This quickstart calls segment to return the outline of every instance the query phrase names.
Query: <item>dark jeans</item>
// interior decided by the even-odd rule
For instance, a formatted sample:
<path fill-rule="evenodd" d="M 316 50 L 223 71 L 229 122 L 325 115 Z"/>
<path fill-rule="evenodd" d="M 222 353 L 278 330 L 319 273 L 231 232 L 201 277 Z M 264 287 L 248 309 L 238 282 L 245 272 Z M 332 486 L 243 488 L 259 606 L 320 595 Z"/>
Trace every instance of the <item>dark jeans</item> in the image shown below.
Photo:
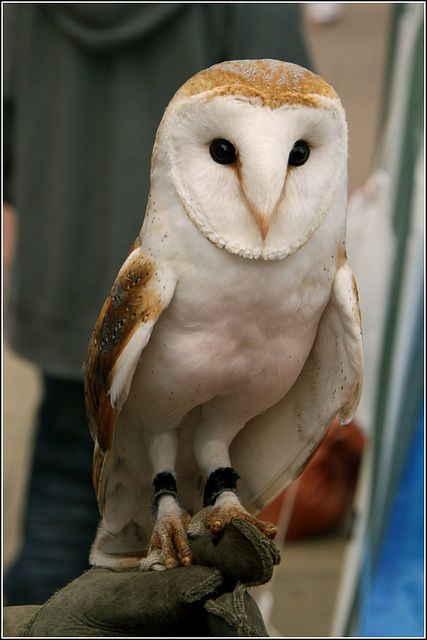
<path fill-rule="evenodd" d="M 43 394 L 37 418 L 34 449 L 29 480 L 26 508 L 24 514 L 24 526 L 22 547 L 17 558 L 5 576 L 4 587 L 7 605 L 42 604 L 57 590 L 88 568 L 88 554 L 100 519 L 91 480 L 93 442 L 88 428 L 84 404 L 83 383 L 59 379 L 44 375 L 43 380 Z"/>

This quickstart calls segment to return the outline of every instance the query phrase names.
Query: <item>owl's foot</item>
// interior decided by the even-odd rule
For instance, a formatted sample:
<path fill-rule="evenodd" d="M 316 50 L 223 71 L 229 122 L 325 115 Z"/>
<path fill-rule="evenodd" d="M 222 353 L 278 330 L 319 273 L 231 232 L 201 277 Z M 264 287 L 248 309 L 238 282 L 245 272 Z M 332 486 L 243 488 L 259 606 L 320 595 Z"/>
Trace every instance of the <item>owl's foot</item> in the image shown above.
<path fill-rule="evenodd" d="M 203 519 L 205 527 L 211 531 L 214 537 L 217 537 L 224 531 L 225 527 L 233 517 L 240 517 L 248 521 L 269 539 L 273 539 L 277 533 L 277 528 L 275 525 L 258 520 L 249 514 L 242 506 L 238 498 L 237 486 L 237 482 L 240 477 L 236 470 L 231 467 L 219 467 L 209 474 L 209 476 L 205 485 L 204 500 L 204 505 L 213 505 L 209 512 Z"/>
<path fill-rule="evenodd" d="M 192 564 L 193 560 L 186 533 L 190 518 L 189 514 L 179 507 L 174 497 L 165 494 L 159 501 L 159 505 L 158 512 L 153 532 L 150 541 L 147 557 L 140 562 L 141 568 L 155 570 L 169 569 Z"/>
<path fill-rule="evenodd" d="M 204 526 L 211 531 L 214 537 L 219 537 L 223 532 L 226 526 L 231 520 L 235 516 L 243 518 L 253 525 L 269 539 L 274 539 L 277 533 L 277 527 L 272 524 L 264 522 L 253 517 L 243 508 L 234 492 L 228 491 L 224 491 L 217 498 L 214 505 L 208 514 L 204 519 Z"/>

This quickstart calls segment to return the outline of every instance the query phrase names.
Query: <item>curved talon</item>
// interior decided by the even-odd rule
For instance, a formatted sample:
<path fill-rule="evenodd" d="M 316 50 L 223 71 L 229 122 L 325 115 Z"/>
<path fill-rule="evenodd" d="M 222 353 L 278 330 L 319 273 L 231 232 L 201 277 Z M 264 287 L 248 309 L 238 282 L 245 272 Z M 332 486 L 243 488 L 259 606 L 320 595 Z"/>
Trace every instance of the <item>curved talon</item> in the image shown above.
<path fill-rule="evenodd" d="M 193 560 L 193 556 L 190 547 L 189 547 L 187 538 L 185 534 L 181 535 L 179 531 L 175 530 L 173 534 L 174 541 L 177 552 L 178 559 L 181 565 L 188 565 L 192 564 Z M 186 527 L 183 528 L 186 529 Z"/>
<path fill-rule="evenodd" d="M 265 535 L 270 539 L 274 539 L 277 534 L 277 528 L 275 525 L 271 524 L 267 524 L 266 529 L 264 532 Z"/>
<path fill-rule="evenodd" d="M 263 533 L 266 537 L 270 539 L 274 539 L 277 533 L 277 529 L 276 525 L 259 520 L 250 516 L 245 518 Z"/>
<path fill-rule="evenodd" d="M 165 563 L 166 569 L 173 569 L 177 567 L 178 566 L 178 562 L 172 557 L 170 556 L 166 558 Z"/>
<path fill-rule="evenodd" d="M 216 519 L 211 526 L 211 530 L 214 535 L 218 535 L 222 532 L 225 527 L 225 522 L 221 519 Z"/>
<path fill-rule="evenodd" d="M 181 565 L 187 566 L 193 564 L 193 557 L 190 549 L 185 531 L 191 518 L 185 511 L 179 514 L 171 513 L 158 516 L 149 546 L 148 557 L 153 557 L 157 554 L 163 567 L 167 569 L 173 569 Z"/>
<path fill-rule="evenodd" d="M 226 525 L 230 522 L 233 517 L 239 517 L 248 521 L 269 539 L 274 539 L 277 533 L 277 527 L 273 524 L 264 522 L 255 518 L 250 515 L 241 507 L 234 506 L 230 507 L 222 506 L 224 507 L 214 507 L 210 513 L 205 517 L 204 522 L 205 527 L 210 530 L 214 537 L 218 537 L 224 530 Z"/>

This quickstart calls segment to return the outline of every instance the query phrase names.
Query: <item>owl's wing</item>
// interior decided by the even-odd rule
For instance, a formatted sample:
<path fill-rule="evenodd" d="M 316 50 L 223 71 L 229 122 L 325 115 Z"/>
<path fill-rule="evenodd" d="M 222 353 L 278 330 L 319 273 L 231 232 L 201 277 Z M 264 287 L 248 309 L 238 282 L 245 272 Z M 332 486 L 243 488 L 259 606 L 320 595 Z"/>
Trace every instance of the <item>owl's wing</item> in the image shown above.
<path fill-rule="evenodd" d="M 149 339 L 155 323 L 162 312 L 169 304 L 175 291 L 176 281 L 175 275 L 150 256 L 144 254 L 138 241 L 136 241 L 119 272 L 108 298 L 105 302 L 93 331 L 83 366 L 86 408 L 90 430 L 95 443 L 93 467 L 93 479 L 95 490 L 99 501 L 99 487 L 105 456 L 111 447 L 116 420 L 127 398 L 134 373 L 141 354 Z"/>
<path fill-rule="evenodd" d="M 337 272 L 328 304 L 323 313 L 319 324 L 316 338 L 309 356 L 296 382 L 285 397 L 263 414 L 248 422 L 232 443 L 230 450 L 232 464 L 242 477 L 239 491 L 246 508 L 255 515 L 271 502 L 285 487 L 301 473 L 338 414 L 341 424 L 349 423 L 357 408 L 362 390 L 363 366 L 362 331 L 356 283 L 349 264 L 346 260 Z"/>

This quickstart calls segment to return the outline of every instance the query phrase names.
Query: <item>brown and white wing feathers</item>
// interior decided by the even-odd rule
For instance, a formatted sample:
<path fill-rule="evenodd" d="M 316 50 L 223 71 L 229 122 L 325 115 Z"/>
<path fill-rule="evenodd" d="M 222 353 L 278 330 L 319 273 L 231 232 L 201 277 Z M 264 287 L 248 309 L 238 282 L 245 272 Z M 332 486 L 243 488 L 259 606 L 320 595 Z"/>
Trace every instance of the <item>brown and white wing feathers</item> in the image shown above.
<path fill-rule="evenodd" d="M 86 405 L 90 429 L 95 442 L 93 473 L 94 486 L 97 496 L 105 455 L 111 447 L 116 420 L 127 398 L 133 375 L 142 352 L 149 339 L 154 326 L 161 313 L 170 303 L 176 287 L 176 279 L 171 272 L 150 256 L 143 254 L 139 242 L 135 242 L 117 277 L 110 293 L 104 304 L 92 334 L 83 367 Z"/>

